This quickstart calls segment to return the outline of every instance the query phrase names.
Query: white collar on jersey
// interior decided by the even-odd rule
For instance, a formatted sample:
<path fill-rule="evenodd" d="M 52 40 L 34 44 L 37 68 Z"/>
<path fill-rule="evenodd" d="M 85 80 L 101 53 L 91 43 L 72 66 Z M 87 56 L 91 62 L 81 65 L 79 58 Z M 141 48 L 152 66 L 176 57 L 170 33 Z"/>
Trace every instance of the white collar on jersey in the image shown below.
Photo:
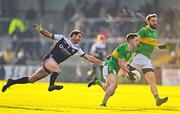
<path fill-rule="evenodd" d="M 79 48 L 78 44 L 75 44 L 71 42 L 69 38 L 64 39 L 67 41 L 67 42 L 71 47 L 76 49 L 79 50 Z"/>

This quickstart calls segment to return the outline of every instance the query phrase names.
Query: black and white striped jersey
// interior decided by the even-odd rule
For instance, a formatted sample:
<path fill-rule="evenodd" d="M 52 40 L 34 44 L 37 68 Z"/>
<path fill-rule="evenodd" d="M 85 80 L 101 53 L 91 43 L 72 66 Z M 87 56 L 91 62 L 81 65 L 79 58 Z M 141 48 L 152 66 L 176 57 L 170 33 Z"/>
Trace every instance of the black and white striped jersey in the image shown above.
<path fill-rule="evenodd" d="M 51 58 L 56 59 L 54 60 L 58 63 L 60 63 L 64 61 L 68 58 L 75 54 L 76 53 L 81 57 L 83 57 L 86 53 L 76 44 L 74 44 L 69 40 L 70 39 L 62 35 L 58 34 L 54 34 L 53 37 L 53 38 L 56 42 L 55 44 L 49 53 L 45 56 L 43 60 L 45 60 L 49 58 Z"/>

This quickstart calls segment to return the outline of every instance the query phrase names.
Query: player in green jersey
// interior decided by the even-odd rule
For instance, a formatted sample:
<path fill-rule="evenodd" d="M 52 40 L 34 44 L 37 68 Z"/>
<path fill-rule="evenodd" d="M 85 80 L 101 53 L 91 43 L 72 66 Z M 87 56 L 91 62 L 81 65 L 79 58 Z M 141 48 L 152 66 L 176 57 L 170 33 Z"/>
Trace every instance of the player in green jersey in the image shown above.
<path fill-rule="evenodd" d="M 162 99 L 159 97 L 156 85 L 155 75 L 154 72 L 151 60 L 152 58 L 152 54 L 154 50 L 155 47 L 162 49 L 164 49 L 168 48 L 168 45 L 165 44 L 163 45 L 157 43 L 157 29 L 156 31 L 157 23 L 157 15 L 155 14 L 149 14 L 146 18 L 146 20 L 148 25 L 140 29 L 138 33 L 139 38 L 140 42 L 137 49 L 135 54 L 132 55 L 133 59 L 129 66 L 130 71 L 135 69 L 137 68 L 141 69 L 144 74 L 147 81 L 149 83 L 152 94 L 153 94 L 156 101 L 156 105 L 159 106 L 164 103 L 168 100 L 168 97 L 162 98 Z"/>
<path fill-rule="evenodd" d="M 106 83 L 101 82 L 100 80 L 95 77 L 93 80 L 88 83 L 88 87 L 89 87 L 96 84 L 98 85 L 106 92 L 102 102 L 101 106 L 106 106 L 107 100 L 108 102 L 109 97 L 113 95 L 117 87 L 117 83 L 116 76 L 120 69 L 122 69 L 124 73 L 125 76 L 134 77 L 132 76 L 136 74 L 134 74 L 128 70 L 126 66 L 127 64 L 127 62 L 130 58 L 135 49 L 136 49 L 139 42 L 138 35 L 135 33 L 131 33 L 126 36 L 126 38 L 127 42 L 118 46 L 113 52 L 111 56 L 112 56 L 111 59 L 105 62 L 105 66 L 103 68 L 103 75 L 106 80 Z"/>

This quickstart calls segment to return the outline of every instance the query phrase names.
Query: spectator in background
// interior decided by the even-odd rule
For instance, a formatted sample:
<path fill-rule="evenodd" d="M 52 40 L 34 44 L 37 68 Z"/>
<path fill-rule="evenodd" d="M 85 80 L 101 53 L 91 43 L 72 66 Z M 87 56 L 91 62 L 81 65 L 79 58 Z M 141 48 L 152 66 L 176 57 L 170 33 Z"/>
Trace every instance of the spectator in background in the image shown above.
<path fill-rule="evenodd" d="M 74 27 L 75 29 L 79 29 L 83 30 L 84 26 L 84 16 L 82 12 L 81 13 L 80 9 L 77 9 L 75 13 L 71 19 L 72 22 L 74 22 Z"/>
<path fill-rule="evenodd" d="M 20 49 L 18 53 L 17 52 L 17 57 L 15 63 L 17 65 L 25 65 L 26 64 L 26 60 L 25 53 L 23 49 Z"/>
<path fill-rule="evenodd" d="M 177 34 L 176 27 L 177 24 L 175 24 L 176 16 L 176 15 L 173 9 L 172 8 L 168 8 L 168 9 L 165 13 L 165 15 L 163 19 L 164 19 L 164 23 L 168 24 L 169 28 L 169 32 L 172 34 L 172 38 L 177 38 Z"/>
<path fill-rule="evenodd" d="M 22 33 L 24 32 L 26 28 L 24 23 L 23 20 L 22 20 L 18 18 L 13 18 L 11 22 L 10 21 L 9 30 L 9 34 L 12 39 L 12 45 L 13 45 L 12 49 L 16 52 L 17 52 L 20 46 L 20 43 L 18 42 L 20 37 L 21 37 Z"/>
<path fill-rule="evenodd" d="M 100 8 L 99 7 L 99 12 L 98 16 L 101 18 L 107 18 L 107 7 L 105 3 L 103 1 L 102 4 Z"/>
<path fill-rule="evenodd" d="M 177 55 L 176 51 L 171 51 L 170 55 L 171 59 L 169 62 L 169 64 L 174 65 L 179 65 L 180 63 L 180 59 Z"/>
<path fill-rule="evenodd" d="M 27 27 L 23 33 L 22 32 L 19 38 L 20 40 L 20 46 L 19 46 L 17 54 L 20 50 L 21 50 L 23 49 L 25 53 L 25 55 L 28 55 L 30 60 L 37 60 L 35 59 L 39 58 L 39 54 L 40 50 L 39 50 L 41 45 L 40 44 L 39 38 L 35 37 L 32 30 L 33 30 L 31 26 L 27 26 Z"/>
<path fill-rule="evenodd" d="M 33 21 L 37 19 L 37 13 L 33 6 L 31 6 L 27 11 L 25 16 L 26 20 L 31 21 Z"/>
<path fill-rule="evenodd" d="M 67 31 L 69 28 L 70 20 L 74 14 L 76 10 L 72 2 L 70 0 L 63 10 L 63 14 L 64 26 L 64 31 L 63 29 L 64 33 L 68 33 L 68 31 Z"/>
<path fill-rule="evenodd" d="M 98 34 L 96 40 L 92 45 L 90 49 L 90 52 L 89 53 L 94 56 L 100 60 L 104 61 L 107 55 L 107 53 L 106 53 L 108 48 L 107 47 L 107 40 L 108 36 L 106 32 L 102 32 Z M 101 72 L 100 73 L 100 77 L 98 77 L 99 79 L 103 81 L 103 77 L 102 72 L 103 67 L 102 66 L 98 66 L 94 65 L 93 64 L 92 69 L 90 69 L 87 73 L 88 77 L 88 81 L 93 75 L 97 75 L 97 68 L 99 67 Z"/>
<path fill-rule="evenodd" d="M 67 20 L 71 19 L 75 12 L 75 8 L 72 2 L 70 0 L 67 5 L 65 7 L 63 11 L 63 16 L 65 21 L 69 21 Z"/>
<path fill-rule="evenodd" d="M 24 32 L 25 30 L 25 25 L 23 21 L 24 20 L 22 20 L 19 18 L 13 18 L 11 22 L 10 21 L 9 30 L 9 35 L 11 35 L 15 32 L 16 32 L 17 29 L 19 29 L 19 32 Z"/>
<path fill-rule="evenodd" d="M 173 34 L 170 29 L 171 29 L 171 26 L 167 23 L 164 24 L 165 28 L 164 26 L 162 33 L 161 31 L 161 37 L 167 40 L 172 39 L 174 35 Z"/>
<path fill-rule="evenodd" d="M 13 76 L 18 75 L 18 76 L 21 74 L 19 74 L 21 70 L 21 67 L 18 65 L 26 65 L 26 61 L 27 63 L 25 54 L 24 49 L 21 48 L 17 53 L 16 57 L 13 62 L 12 66 L 11 73 L 10 77 L 15 77 Z"/>
<path fill-rule="evenodd" d="M 0 64 L 0 80 L 5 80 L 6 73 L 5 70 L 4 66 Z"/>
<path fill-rule="evenodd" d="M 12 63 L 15 58 L 15 52 L 11 49 L 7 49 L 9 50 L 4 51 L 1 57 L 0 58 L 0 64 L 8 64 Z"/>

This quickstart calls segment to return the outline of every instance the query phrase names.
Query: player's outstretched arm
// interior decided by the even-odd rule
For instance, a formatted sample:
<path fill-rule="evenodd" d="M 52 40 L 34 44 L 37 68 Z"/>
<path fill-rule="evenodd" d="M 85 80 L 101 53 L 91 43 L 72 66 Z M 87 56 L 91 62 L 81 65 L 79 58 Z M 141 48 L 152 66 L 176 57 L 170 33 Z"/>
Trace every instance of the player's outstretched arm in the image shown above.
<path fill-rule="evenodd" d="M 94 64 L 101 66 L 103 66 L 104 63 L 102 63 L 104 62 L 100 60 L 91 55 L 87 54 L 83 56 L 85 59 Z"/>
<path fill-rule="evenodd" d="M 41 27 L 41 24 L 34 24 L 33 27 L 36 31 L 40 33 L 44 36 L 48 38 L 54 39 L 53 38 L 53 34 L 49 32 Z"/>

